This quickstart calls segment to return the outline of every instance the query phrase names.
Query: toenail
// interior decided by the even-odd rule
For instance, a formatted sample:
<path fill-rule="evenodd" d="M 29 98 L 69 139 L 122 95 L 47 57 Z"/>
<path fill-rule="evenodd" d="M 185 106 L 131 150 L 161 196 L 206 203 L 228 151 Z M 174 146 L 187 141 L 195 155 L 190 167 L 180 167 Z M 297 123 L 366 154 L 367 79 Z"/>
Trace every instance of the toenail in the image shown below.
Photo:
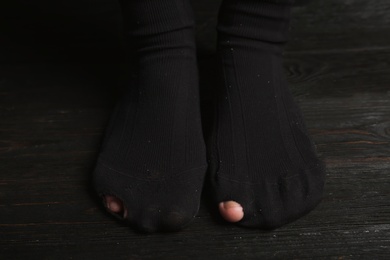
<path fill-rule="evenodd" d="M 220 203 L 220 207 L 221 207 L 226 210 L 234 210 L 241 211 L 243 210 L 240 204 L 236 202 L 232 201 L 227 201 L 229 202 L 222 202 Z"/>
<path fill-rule="evenodd" d="M 114 201 L 112 201 L 108 203 L 108 209 L 109 209 L 115 212 L 120 211 L 120 207 L 118 203 Z"/>

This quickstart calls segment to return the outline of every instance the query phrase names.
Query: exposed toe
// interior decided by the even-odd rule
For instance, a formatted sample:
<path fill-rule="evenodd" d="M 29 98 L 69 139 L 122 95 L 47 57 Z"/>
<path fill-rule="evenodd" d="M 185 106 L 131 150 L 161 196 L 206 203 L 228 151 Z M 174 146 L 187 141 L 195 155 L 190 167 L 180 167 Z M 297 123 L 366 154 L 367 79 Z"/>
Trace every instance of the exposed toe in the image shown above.
<path fill-rule="evenodd" d="M 127 210 L 125 209 L 124 208 L 123 203 L 121 200 L 114 196 L 110 195 L 106 195 L 105 197 L 104 195 L 105 206 L 106 204 L 107 209 L 114 213 L 118 214 L 122 212 L 123 212 L 124 218 L 127 214 Z"/>
<path fill-rule="evenodd" d="M 234 201 L 229 201 L 225 202 L 221 202 L 219 205 L 219 209 L 220 213 L 225 220 L 229 222 L 237 222 L 241 220 L 244 216 L 244 214 L 242 206 L 238 203 Z"/>

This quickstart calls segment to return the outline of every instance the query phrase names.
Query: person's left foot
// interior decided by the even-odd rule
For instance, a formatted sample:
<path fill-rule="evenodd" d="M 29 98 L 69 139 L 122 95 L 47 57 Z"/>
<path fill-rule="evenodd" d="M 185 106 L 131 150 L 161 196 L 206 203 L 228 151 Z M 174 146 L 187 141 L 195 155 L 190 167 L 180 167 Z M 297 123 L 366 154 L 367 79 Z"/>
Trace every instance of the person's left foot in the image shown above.
<path fill-rule="evenodd" d="M 286 40 L 288 28 L 290 5 L 286 4 L 254 0 L 224 0 L 220 13 L 218 29 L 218 56 L 221 68 L 221 84 L 216 98 L 217 102 L 214 131 L 209 142 L 210 161 L 215 201 L 219 206 L 219 211 L 224 219 L 247 227 L 266 228 L 275 228 L 297 219 L 313 209 L 321 201 L 324 183 L 324 169 L 316 154 L 314 146 L 309 137 L 300 112 L 289 91 L 283 68 L 282 45 Z"/>

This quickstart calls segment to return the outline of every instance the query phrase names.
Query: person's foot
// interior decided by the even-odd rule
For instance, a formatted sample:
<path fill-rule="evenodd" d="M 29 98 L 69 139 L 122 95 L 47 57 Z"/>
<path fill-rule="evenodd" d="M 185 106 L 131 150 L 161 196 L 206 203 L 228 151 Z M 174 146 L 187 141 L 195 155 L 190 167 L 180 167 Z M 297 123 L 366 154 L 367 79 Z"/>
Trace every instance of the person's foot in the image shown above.
<path fill-rule="evenodd" d="M 205 146 L 203 137 L 200 113 L 199 92 L 194 32 L 194 23 L 188 0 L 136 0 L 124 2 L 128 5 L 124 11 L 130 35 L 137 52 L 138 72 L 137 78 L 129 85 L 127 91 L 117 106 L 111 118 L 94 172 L 94 181 L 95 189 L 109 211 L 131 223 L 134 227 L 142 231 L 173 231 L 181 229 L 194 219 L 199 209 L 200 197 L 207 166 Z"/>
<path fill-rule="evenodd" d="M 223 218 L 229 222 L 233 222 L 247 227 L 266 228 L 274 228 L 295 220 L 312 210 L 321 201 L 324 183 L 324 168 L 318 158 L 303 121 L 302 116 L 289 91 L 283 68 L 282 45 L 286 41 L 289 24 L 290 0 L 280 1 L 276 3 L 254 0 L 224 0 L 220 12 L 218 27 L 218 58 L 221 66 L 220 85 L 216 98 L 215 123 L 213 132 L 208 146 L 209 150 L 210 165 L 215 201 Z"/>

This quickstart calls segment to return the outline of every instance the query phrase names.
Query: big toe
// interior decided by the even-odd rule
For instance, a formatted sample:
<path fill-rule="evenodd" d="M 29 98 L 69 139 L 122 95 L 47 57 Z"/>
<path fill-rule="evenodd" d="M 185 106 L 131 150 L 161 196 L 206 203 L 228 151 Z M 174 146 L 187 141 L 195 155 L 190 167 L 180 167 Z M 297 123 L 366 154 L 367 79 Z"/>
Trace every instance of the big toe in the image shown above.
<path fill-rule="evenodd" d="M 229 201 L 225 202 L 221 202 L 219 205 L 219 210 L 221 215 L 226 221 L 231 222 L 237 222 L 241 220 L 244 216 L 244 214 L 242 206 L 238 203 L 234 201 Z"/>
<path fill-rule="evenodd" d="M 122 201 L 118 198 L 114 196 L 110 195 L 105 195 L 107 196 L 104 196 L 105 205 L 107 208 L 109 210 L 114 213 L 122 215 L 125 218 L 127 215 L 127 209 L 125 209 L 125 208 Z"/>

